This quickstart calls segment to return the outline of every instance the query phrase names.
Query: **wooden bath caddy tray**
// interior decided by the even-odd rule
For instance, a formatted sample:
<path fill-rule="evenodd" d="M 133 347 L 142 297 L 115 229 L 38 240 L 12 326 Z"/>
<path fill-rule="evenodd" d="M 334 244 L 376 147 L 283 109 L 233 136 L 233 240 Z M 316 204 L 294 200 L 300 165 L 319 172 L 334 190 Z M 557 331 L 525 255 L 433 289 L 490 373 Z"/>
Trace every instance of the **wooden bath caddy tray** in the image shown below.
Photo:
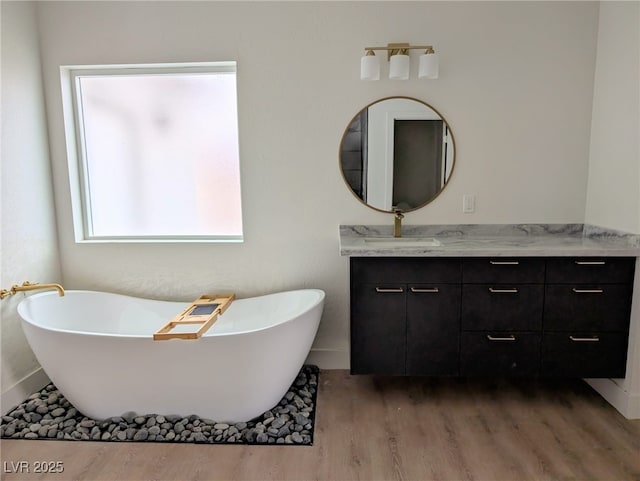
<path fill-rule="evenodd" d="M 235 294 L 231 293 L 229 294 L 216 294 L 204 295 L 196 300 L 181 313 L 174 317 L 161 328 L 153 334 L 153 340 L 186 339 L 191 340 L 200 338 L 229 306 L 235 298 Z M 174 332 L 174 329 L 183 327 L 189 325 L 199 326 L 196 331 L 186 332 Z"/>

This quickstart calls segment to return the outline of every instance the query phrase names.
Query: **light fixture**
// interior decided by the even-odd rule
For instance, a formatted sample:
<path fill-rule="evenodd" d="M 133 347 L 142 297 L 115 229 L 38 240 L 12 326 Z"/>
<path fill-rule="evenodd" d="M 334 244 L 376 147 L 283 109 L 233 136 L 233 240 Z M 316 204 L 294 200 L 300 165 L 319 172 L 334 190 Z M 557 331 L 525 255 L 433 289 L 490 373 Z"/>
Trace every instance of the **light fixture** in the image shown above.
<path fill-rule="evenodd" d="M 438 55 L 434 52 L 433 48 L 427 48 L 424 54 L 420 55 L 419 60 L 419 70 L 418 77 L 421 79 L 437 79 L 439 74 L 439 62 Z"/>
<path fill-rule="evenodd" d="M 361 80 L 365 80 L 370 81 L 379 80 L 380 76 L 380 62 L 378 57 L 376 57 L 373 51 L 369 50 L 366 55 L 362 57 L 361 62 Z"/>
<path fill-rule="evenodd" d="M 401 49 L 398 53 L 391 55 L 389 61 L 389 78 L 395 80 L 406 80 L 409 78 L 410 68 L 410 58 L 407 50 Z"/>
<path fill-rule="evenodd" d="M 361 60 L 361 80 L 379 80 L 380 76 L 380 61 L 373 51 L 378 50 L 387 51 L 387 55 L 389 62 L 389 79 L 404 80 L 409 79 L 410 63 L 409 51 L 416 49 L 425 51 L 420 57 L 418 78 L 423 79 L 433 79 L 438 78 L 439 70 L 438 56 L 435 52 L 433 46 L 413 46 L 407 43 L 391 43 L 384 47 L 369 47 L 365 48 L 366 53 Z"/>

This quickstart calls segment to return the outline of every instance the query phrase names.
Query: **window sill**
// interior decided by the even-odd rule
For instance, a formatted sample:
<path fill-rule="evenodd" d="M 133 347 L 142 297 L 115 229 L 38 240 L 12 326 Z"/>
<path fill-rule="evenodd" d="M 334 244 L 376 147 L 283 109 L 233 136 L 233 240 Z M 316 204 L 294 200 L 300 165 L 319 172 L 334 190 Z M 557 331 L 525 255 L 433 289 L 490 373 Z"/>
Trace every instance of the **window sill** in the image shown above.
<path fill-rule="evenodd" d="M 76 239 L 76 244 L 100 244 L 111 243 L 156 244 L 171 244 L 194 243 L 229 244 L 236 244 L 245 242 L 243 236 L 221 236 L 217 237 L 199 236 L 189 236 L 187 237 L 95 237 L 87 239 Z"/>

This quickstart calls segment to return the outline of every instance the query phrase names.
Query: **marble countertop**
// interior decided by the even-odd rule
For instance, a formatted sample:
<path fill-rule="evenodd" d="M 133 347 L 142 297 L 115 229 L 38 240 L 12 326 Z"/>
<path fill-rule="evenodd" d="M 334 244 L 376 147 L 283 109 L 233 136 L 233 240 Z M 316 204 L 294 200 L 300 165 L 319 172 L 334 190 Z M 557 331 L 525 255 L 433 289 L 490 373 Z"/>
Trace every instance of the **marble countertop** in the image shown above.
<path fill-rule="evenodd" d="M 393 237 L 392 226 L 360 225 L 340 225 L 340 256 L 372 256 L 479 257 L 565 256 L 623 256 L 640 257 L 640 236 L 583 224 L 478 224 L 476 225 L 447 225 L 403 226 L 403 240 L 396 242 Z M 438 245 L 428 245 L 431 239 L 435 239 Z M 421 240 L 425 241 L 423 245 L 419 245 Z"/>

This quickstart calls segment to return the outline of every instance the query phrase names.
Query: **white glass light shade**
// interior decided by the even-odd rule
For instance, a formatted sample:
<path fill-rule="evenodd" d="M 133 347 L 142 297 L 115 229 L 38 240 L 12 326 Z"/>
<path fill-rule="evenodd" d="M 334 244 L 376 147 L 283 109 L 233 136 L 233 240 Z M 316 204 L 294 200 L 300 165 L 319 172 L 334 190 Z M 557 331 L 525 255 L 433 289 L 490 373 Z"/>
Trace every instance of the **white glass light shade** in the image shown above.
<path fill-rule="evenodd" d="M 434 53 L 429 53 L 420 55 L 419 64 L 419 70 L 418 77 L 421 79 L 437 79 L 439 74 L 439 62 L 438 55 Z"/>
<path fill-rule="evenodd" d="M 399 80 L 406 80 L 409 78 L 410 64 L 410 60 L 409 55 L 392 55 L 390 60 L 389 77 L 390 79 Z"/>
<path fill-rule="evenodd" d="M 361 80 L 372 81 L 379 80 L 380 76 L 380 62 L 378 57 L 374 55 L 366 55 L 361 58 Z"/>

